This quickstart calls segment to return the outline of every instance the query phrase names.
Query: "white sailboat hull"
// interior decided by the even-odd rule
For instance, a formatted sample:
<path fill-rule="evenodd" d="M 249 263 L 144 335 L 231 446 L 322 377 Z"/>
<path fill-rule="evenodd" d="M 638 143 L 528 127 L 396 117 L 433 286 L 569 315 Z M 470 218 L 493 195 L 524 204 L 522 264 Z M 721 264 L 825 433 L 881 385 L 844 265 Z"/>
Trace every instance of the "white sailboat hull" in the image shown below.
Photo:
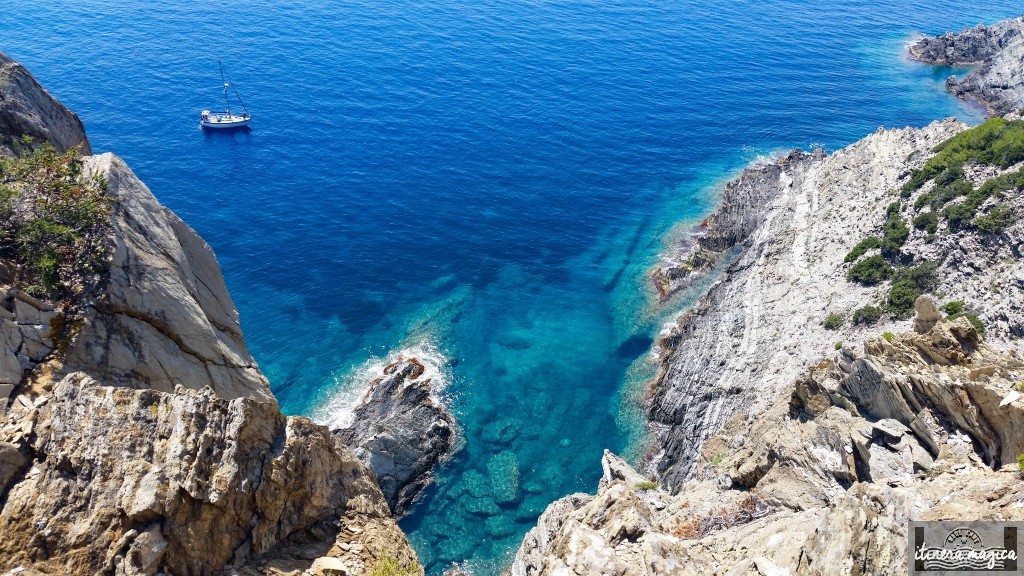
<path fill-rule="evenodd" d="M 251 120 L 251 116 L 247 114 L 239 115 L 228 112 L 211 112 L 205 109 L 201 115 L 201 128 L 222 129 L 238 128 L 247 126 Z"/>

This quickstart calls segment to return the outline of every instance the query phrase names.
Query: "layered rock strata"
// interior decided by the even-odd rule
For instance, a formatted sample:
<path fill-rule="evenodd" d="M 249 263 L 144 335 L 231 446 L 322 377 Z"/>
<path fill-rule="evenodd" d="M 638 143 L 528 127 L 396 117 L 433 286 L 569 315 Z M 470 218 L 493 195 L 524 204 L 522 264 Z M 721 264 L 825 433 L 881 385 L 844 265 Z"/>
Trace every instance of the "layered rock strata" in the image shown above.
<path fill-rule="evenodd" d="M 948 88 L 960 98 L 977 101 L 985 105 L 993 115 L 1003 115 L 1024 108 L 1024 16 L 1002 21 L 992 26 L 980 25 L 955 33 L 948 33 L 939 36 L 922 38 L 909 48 L 913 56 L 923 62 L 953 66 L 977 65 L 977 69 L 971 72 L 964 78 L 951 77 L 947 82 Z"/>
<path fill-rule="evenodd" d="M 886 207 L 909 170 L 924 163 L 933 147 L 966 127 L 951 119 L 920 129 L 882 130 L 829 156 L 794 152 L 773 163 L 746 169 L 737 181 L 725 187 L 722 200 L 723 214 L 710 217 L 707 232 L 694 253 L 668 274 L 682 281 L 708 268 L 706 261 L 740 252 L 704 296 L 663 335 L 659 343 L 661 371 L 652 387 L 648 416 L 662 449 L 654 463 L 665 485 L 674 489 L 696 472 L 700 445 L 737 413 L 760 413 L 803 371 L 839 342 L 855 346 L 870 333 L 849 324 L 832 331 L 822 325 L 829 312 L 848 312 L 877 300 L 879 288 L 864 288 L 847 282 L 845 256 L 858 241 L 874 232 L 883 220 Z"/>

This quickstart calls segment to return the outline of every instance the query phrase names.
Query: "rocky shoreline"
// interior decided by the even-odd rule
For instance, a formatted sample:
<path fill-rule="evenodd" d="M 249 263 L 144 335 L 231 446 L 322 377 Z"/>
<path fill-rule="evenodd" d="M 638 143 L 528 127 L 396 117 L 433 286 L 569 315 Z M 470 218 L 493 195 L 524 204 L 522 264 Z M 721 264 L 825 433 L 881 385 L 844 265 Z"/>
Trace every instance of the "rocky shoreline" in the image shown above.
<path fill-rule="evenodd" d="M 980 25 L 955 33 L 949 33 L 939 36 L 922 38 L 910 47 L 910 53 L 917 60 L 928 63 L 951 66 L 979 66 L 962 80 L 954 76 L 947 81 L 947 87 L 960 98 L 981 103 L 994 115 L 1005 115 L 1024 107 L 1024 72 L 1019 64 L 1024 56 L 1024 16 L 1002 21 L 992 26 Z"/>
<path fill-rule="evenodd" d="M 650 390 L 647 411 L 658 448 L 643 475 L 606 452 L 598 495 L 576 494 L 553 503 L 524 540 L 510 572 L 514 576 L 561 574 L 688 574 L 895 573 L 906 568 L 907 519 L 1020 519 L 1024 503 L 1016 462 L 1024 441 L 1015 424 L 1022 405 L 1016 382 L 1023 376 L 1019 343 L 1024 313 L 1018 305 L 1024 286 L 1019 264 L 1024 233 L 1018 219 L 979 229 L 945 220 L 963 213 L 942 208 L 971 205 L 977 216 L 1024 213 L 1020 189 L 954 202 L 967 190 L 995 189 L 1022 166 L 1005 158 L 1003 167 L 964 165 L 962 172 L 924 182 L 939 146 L 968 128 L 952 119 L 918 129 L 881 130 L 833 154 L 793 152 L 772 163 L 751 166 L 725 186 L 720 209 L 706 220 L 701 234 L 653 278 L 663 296 L 692 285 L 724 260 L 725 271 L 656 343 L 661 369 Z M 952 64 L 981 63 L 962 85 L 952 78 L 949 86 L 958 97 L 982 99 L 996 112 L 1019 108 L 1024 86 L 999 80 L 1008 66 L 1017 74 L 1024 60 L 1018 33 L 1022 18 L 995 25 L 920 41 L 910 50 L 920 60 Z M 910 280 L 895 280 L 918 272 L 929 277 L 927 295 L 917 298 L 914 322 L 903 311 Z M 863 261 L 884 263 L 882 281 L 853 282 L 851 268 Z M 941 313 L 932 298 L 951 302 Z"/>

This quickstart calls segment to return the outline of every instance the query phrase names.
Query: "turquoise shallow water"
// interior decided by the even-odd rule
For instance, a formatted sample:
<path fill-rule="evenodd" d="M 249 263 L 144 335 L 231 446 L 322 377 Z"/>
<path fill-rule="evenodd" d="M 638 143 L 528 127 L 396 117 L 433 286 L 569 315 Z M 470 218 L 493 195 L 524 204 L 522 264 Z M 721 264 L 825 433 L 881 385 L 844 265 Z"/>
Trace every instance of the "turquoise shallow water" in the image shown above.
<path fill-rule="evenodd" d="M 121 154 L 162 200 L 200 232 L 218 253 L 252 350 L 286 411 L 332 421 L 373 366 L 403 349 L 435 360 L 443 392 L 465 427 L 465 448 L 439 473 L 438 482 L 403 525 L 432 575 L 456 561 L 495 575 L 548 502 L 570 492 L 594 490 L 603 448 L 634 454 L 643 447 L 633 390 L 650 374 L 646 348 L 671 310 L 655 307 L 645 278 L 678 223 L 705 215 L 714 203 L 713 184 L 756 157 L 784 147 L 841 147 L 884 125 L 920 125 L 947 115 L 978 118 L 946 95 L 941 84 L 949 72 L 905 61 L 902 49 L 915 30 L 934 33 L 1018 14 L 1016 2 L 839 1 L 812 3 L 778 0 L 760 2 L 475 0 L 456 4 L 406 0 L 278 3 L 258 0 L 243 4 L 211 1 L 155 5 L 134 0 L 57 3 L 5 0 L 0 15 L 0 49 L 25 63 L 54 94 L 82 115 L 96 150 Z M 250 134 L 206 134 L 197 130 L 197 112 L 218 102 L 217 56 L 225 60 L 255 119 Z"/>

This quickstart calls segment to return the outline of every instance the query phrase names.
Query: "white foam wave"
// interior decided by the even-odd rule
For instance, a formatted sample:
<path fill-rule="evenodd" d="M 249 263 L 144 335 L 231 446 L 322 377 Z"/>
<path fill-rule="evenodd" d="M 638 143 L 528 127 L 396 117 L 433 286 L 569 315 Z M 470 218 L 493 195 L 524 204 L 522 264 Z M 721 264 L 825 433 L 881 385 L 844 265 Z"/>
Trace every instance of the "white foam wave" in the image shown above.
<path fill-rule="evenodd" d="M 373 356 L 358 366 L 334 377 L 335 383 L 333 390 L 328 396 L 311 414 L 311 419 L 331 429 L 343 428 L 351 425 L 354 416 L 353 409 L 362 396 L 368 392 L 371 381 L 385 377 L 384 369 L 389 365 L 402 360 L 415 359 L 423 365 L 425 371 L 417 380 L 429 379 L 431 383 L 432 396 L 435 402 L 445 404 L 445 392 L 452 379 L 452 375 L 448 359 L 434 343 L 425 340 L 391 352 L 385 356 Z"/>

